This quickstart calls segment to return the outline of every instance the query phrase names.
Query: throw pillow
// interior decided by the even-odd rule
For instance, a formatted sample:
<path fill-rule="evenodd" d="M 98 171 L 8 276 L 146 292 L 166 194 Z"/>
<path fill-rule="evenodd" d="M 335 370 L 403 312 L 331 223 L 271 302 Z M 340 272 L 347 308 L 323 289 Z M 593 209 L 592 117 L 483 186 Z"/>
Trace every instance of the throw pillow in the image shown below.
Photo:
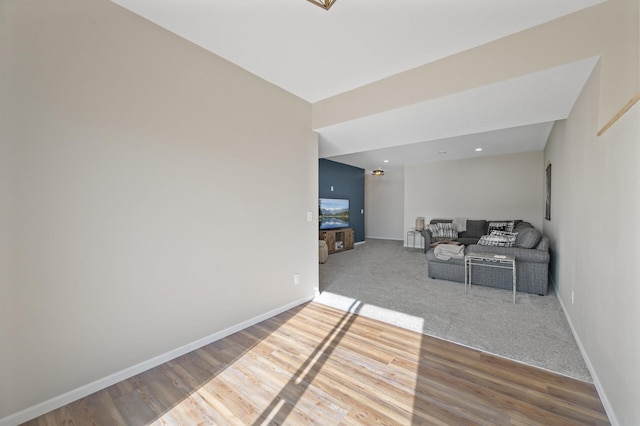
<path fill-rule="evenodd" d="M 429 224 L 428 227 L 433 237 L 437 239 L 443 239 L 441 238 L 451 239 L 455 239 L 458 237 L 458 233 L 454 227 L 452 223 L 437 223 L 435 224 Z"/>
<path fill-rule="evenodd" d="M 491 221 L 493 222 L 489 222 L 488 230 L 488 234 L 491 234 L 492 231 L 496 231 L 513 232 L 514 228 L 514 222 L 512 221 Z"/>
<path fill-rule="evenodd" d="M 536 229 L 530 226 L 517 234 L 515 246 L 517 247 L 526 248 L 530 249 L 536 247 L 542 238 L 542 234 Z"/>
<path fill-rule="evenodd" d="M 484 235 L 479 239 L 478 245 L 492 246 L 513 247 L 515 243 L 517 235 L 515 233 L 500 231 L 493 231 L 488 235 Z"/>

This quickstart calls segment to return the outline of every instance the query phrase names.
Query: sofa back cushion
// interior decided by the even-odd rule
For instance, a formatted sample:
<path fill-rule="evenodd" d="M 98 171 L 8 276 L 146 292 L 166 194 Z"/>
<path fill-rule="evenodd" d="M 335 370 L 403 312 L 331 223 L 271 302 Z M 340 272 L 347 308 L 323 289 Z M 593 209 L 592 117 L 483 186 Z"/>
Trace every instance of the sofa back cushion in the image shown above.
<path fill-rule="evenodd" d="M 550 245 L 548 237 L 545 237 L 543 234 L 540 240 L 535 248 L 538 250 L 542 250 L 546 252 L 550 251 L 549 250 L 549 245 Z"/>
<path fill-rule="evenodd" d="M 531 249 L 537 246 L 540 241 L 542 237 L 541 232 L 536 229 L 532 227 L 524 227 L 524 229 L 520 229 L 517 233 L 515 244 L 516 247 L 527 248 Z"/>
<path fill-rule="evenodd" d="M 514 229 L 514 232 L 519 232 L 524 231 L 525 228 L 529 228 L 534 226 L 530 223 L 525 221 L 520 221 L 522 222 L 517 223 Z"/>
<path fill-rule="evenodd" d="M 431 219 L 430 222 L 430 224 L 445 223 L 451 223 L 454 221 L 451 219 Z"/>
<path fill-rule="evenodd" d="M 460 233 L 458 238 L 473 239 L 479 239 L 483 235 L 487 234 L 487 220 L 469 220 L 469 218 L 466 222 L 466 231 Z"/>

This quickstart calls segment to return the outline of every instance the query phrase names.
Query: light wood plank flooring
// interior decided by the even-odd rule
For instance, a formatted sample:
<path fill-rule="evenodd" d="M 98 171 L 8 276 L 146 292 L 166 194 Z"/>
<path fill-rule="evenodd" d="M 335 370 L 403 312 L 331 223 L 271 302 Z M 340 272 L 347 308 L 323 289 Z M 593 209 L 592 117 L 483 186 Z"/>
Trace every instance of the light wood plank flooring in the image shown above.
<path fill-rule="evenodd" d="M 532 425 L 608 424 L 608 419 L 593 385 L 521 364 L 312 302 L 296 308 L 33 420 L 28 425 L 95 425 L 296 424 L 368 424 L 397 425 L 420 424 L 497 424 Z"/>

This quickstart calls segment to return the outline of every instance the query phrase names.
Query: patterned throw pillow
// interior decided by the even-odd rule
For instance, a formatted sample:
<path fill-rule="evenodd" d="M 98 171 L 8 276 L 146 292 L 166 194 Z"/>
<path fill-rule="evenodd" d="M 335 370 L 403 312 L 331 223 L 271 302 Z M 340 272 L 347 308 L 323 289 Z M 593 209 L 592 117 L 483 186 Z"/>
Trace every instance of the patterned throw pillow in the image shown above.
<path fill-rule="evenodd" d="M 502 222 L 489 222 L 488 228 L 488 232 L 489 236 L 493 231 L 502 231 L 511 233 L 514 229 L 514 222 L 512 221 L 504 221 Z"/>
<path fill-rule="evenodd" d="M 437 223 L 435 224 L 429 224 L 428 227 L 433 237 L 437 239 L 454 239 L 458 238 L 458 231 L 454 228 L 452 223 Z"/>
<path fill-rule="evenodd" d="M 517 233 L 508 232 L 502 231 L 493 231 L 488 235 L 484 235 L 479 239 L 478 245 L 492 246 L 513 247 L 515 243 L 516 239 Z"/>

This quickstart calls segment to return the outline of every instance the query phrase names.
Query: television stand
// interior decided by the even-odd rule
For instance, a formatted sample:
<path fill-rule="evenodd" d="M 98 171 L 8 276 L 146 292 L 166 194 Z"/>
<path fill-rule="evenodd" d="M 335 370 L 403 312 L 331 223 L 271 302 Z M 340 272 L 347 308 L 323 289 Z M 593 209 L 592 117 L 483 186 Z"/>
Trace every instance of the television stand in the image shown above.
<path fill-rule="evenodd" d="M 354 248 L 354 231 L 350 228 L 341 228 L 339 229 L 323 230 L 319 232 L 319 239 L 325 241 L 327 245 L 329 254 L 352 249 Z"/>

